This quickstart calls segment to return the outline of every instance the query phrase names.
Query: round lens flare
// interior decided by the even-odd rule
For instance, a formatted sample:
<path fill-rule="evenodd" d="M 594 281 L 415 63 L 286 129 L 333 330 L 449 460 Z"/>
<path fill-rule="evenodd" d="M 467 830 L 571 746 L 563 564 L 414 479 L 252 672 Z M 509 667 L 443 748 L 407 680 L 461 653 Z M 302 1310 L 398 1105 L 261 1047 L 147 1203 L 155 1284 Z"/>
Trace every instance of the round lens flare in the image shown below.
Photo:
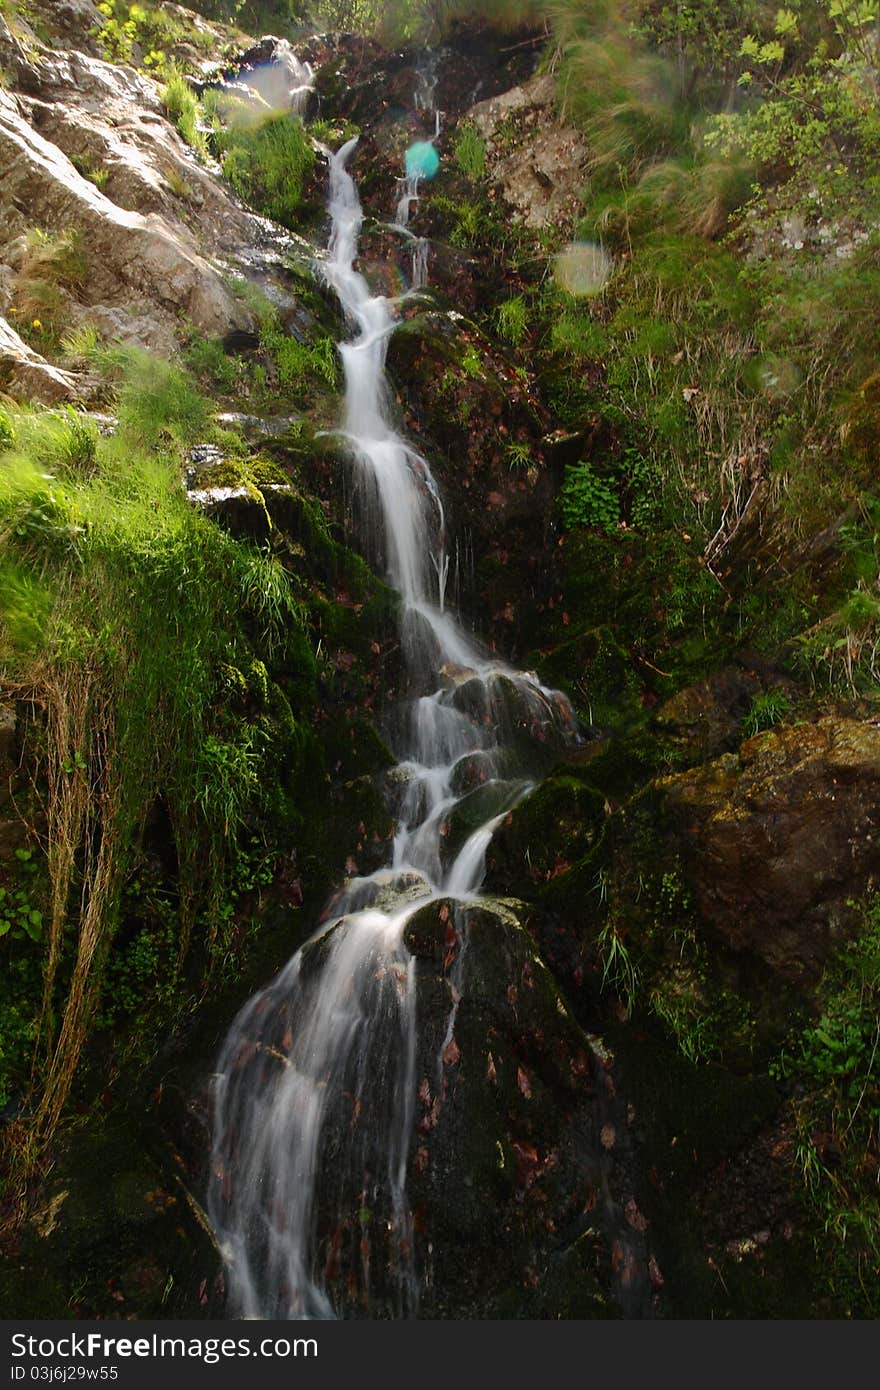
<path fill-rule="evenodd" d="M 417 178 L 432 179 L 438 171 L 440 163 L 440 158 L 431 142 L 416 142 L 408 148 L 405 158 L 405 170 L 408 178 Z"/>
<path fill-rule="evenodd" d="M 554 257 L 554 277 L 558 286 L 569 294 L 581 296 L 595 295 L 603 290 L 613 272 L 613 262 L 606 252 L 598 245 L 586 242 L 573 242 Z"/>

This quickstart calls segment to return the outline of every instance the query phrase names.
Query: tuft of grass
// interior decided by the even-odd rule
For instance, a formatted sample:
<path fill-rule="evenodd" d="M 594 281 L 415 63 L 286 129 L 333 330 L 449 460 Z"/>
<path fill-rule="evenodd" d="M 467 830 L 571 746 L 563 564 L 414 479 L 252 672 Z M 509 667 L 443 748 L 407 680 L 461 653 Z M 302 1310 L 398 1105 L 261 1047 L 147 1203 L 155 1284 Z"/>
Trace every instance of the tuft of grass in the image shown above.
<path fill-rule="evenodd" d="M 311 347 L 301 343 L 294 337 L 284 332 L 275 318 L 263 327 L 261 334 L 261 345 L 273 360 L 280 382 L 286 386 L 305 388 L 311 383 L 319 382 L 332 391 L 337 388 L 339 381 L 339 365 L 335 341 L 329 336 L 319 338 Z"/>
<path fill-rule="evenodd" d="M 304 187 L 313 174 L 316 158 L 315 151 L 300 119 L 282 114 L 270 116 L 256 125 L 236 127 L 216 133 L 214 138 L 222 155 L 223 172 L 236 193 L 257 211 L 294 229 L 303 205 Z"/>
<path fill-rule="evenodd" d="M 486 168 L 486 144 L 473 122 L 466 122 L 457 133 L 453 148 L 454 157 L 458 166 L 468 179 L 475 183 L 485 176 Z"/>
<path fill-rule="evenodd" d="M 181 445 L 195 442 L 207 432 L 211 416 L 210 405 L 187 374 L 171 364 L 136 350 L 127 352 L 123 359 L 123 379 L 118 398 L 119 425 L 124 434 L 142 448 L 167 447 L 170 442 Z"/>
<path fill-rule="evenodd" d="M 184 354 L 184 361 L 197 378 L 225 392 L 230 392 L 236 383 L 238 362 L 226 353 L 222 339 L 197 337 L 189 344 Z"/>
<path fill-rule="evenodd" d="M 502 340 L 514 347 L 520 347 L 528 332 L 529 324 L 528 309 L 523 295 L 516 295 L 500 304 L 495 310 L 494 319 L 497 331 Z"/>
<path fill-rule="evenodd" d="M 197 153 L 204 155 L 207 151 L 207 144 L 204 132 L 200 126 L 200 111 L 198 99 L 186 78 L 180 71 L 172 68 L 168 70 L 167 80 L 163 92 L 163 103 L 167 116 L 172 120 L 181 136 Z"/>
<path fill-rule="evenodd" d="M 785 692 L 779 689 L 766 691 L 755 696 L 750 709 L 743 722 L 744 731 L 747 737 L 751 737 L 782 722 L 791 710 L 791 702 Z"/>
<path fill-rule="evenodd" d="M 87 365 L 95 361 L 100 356 L 101 338 L 97 328 L 93 323 L 85 322 L 68 331 L 61 339 L 61 348 L 65 358 L 73 365 Z"/>

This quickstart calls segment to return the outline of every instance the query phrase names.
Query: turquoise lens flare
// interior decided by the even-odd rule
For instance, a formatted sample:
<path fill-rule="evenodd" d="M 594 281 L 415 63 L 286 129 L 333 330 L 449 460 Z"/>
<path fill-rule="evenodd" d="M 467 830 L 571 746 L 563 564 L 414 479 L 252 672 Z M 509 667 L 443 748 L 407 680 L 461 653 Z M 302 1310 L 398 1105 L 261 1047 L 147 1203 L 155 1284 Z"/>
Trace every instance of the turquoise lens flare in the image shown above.
<path fill-rule="evenodd" d="M 439 168 L 440 162 L 439 156 L 431 142 L 416 142 L 407 149 L 405 160 L 406 177 L 431 179 L 435 176 Z"/>

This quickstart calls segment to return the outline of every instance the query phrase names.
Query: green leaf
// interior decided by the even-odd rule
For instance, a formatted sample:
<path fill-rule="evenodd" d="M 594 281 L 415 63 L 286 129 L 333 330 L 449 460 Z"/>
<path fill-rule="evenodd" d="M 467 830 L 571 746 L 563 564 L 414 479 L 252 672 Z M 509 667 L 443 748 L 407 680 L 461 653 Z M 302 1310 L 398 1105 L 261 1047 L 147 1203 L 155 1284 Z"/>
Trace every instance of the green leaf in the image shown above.
<path fill-rule="evenodd" d="M 777 11 L 774 26 L 776 34 L 781 37 L 797 35 L 798 21 L 796 14 L 791 10 L 782 8 Z"/>
<path fill-rule="evenodd" d="M 761 46 L 757 58 L 760 63 L 765 64 L 779 63 L 784 59 L 785 53 L 783 45 L 777 41 L 769 41 Z"/>

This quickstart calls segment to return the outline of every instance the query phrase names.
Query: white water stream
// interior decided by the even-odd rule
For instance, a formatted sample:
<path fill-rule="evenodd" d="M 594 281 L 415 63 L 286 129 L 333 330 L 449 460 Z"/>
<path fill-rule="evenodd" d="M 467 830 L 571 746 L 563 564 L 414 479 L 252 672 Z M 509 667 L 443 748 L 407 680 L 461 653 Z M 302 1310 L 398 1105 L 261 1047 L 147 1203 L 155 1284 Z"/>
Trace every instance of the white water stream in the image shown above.
<path fill-rule="evenodd" d="M 390 862 L 382 871 L 348 882 L 334 901 L 332 915 L 271 984 L 248 1003 L 232 1025 L 217 1065 L 210 1215 L 226 1262 L 230 1316 L 328 1318 L 344 1310 L 332 1304 L 327 1287 L 338 1288 L 342 1268 L 351 1306 L 368 1311 L 376 1232 L 381 1228 L 400 1317 L 416 1313 L 419 1290 L 405 1180 L 414 1127 L 416 1031 L 415 964 L 403 940 L 407 920 L 428 901 L 446 896 L 474 901 L 484 876 L 486 851 L 497 825 L 531 787 L 516 753 L 526 743 L 577 738 L 575 720 L 566 698 L 486 655 L 466 636 L 446 605 L 447 550 L 443 504 L 428 464 L 393 427 L 387 397 L 385 359 L 396 321 L 394 303 L 372 292 L 356 266 L 363 212 L 348 165 L 357 141 L 352 139 L 330 158 L 331 235 L 324 274 L 338 297 L 350 335 L 339 347 L 346 379 L 343 428 L 367 502 L 366 521 L 386 559 L 389 580 L 401 596 L 401 635 L 411 694 L 396 737 L 396 830 Z M 451 856 L 443 851 L 450 818 L 469 792 L 486 788 L 486 817 Z"/>

